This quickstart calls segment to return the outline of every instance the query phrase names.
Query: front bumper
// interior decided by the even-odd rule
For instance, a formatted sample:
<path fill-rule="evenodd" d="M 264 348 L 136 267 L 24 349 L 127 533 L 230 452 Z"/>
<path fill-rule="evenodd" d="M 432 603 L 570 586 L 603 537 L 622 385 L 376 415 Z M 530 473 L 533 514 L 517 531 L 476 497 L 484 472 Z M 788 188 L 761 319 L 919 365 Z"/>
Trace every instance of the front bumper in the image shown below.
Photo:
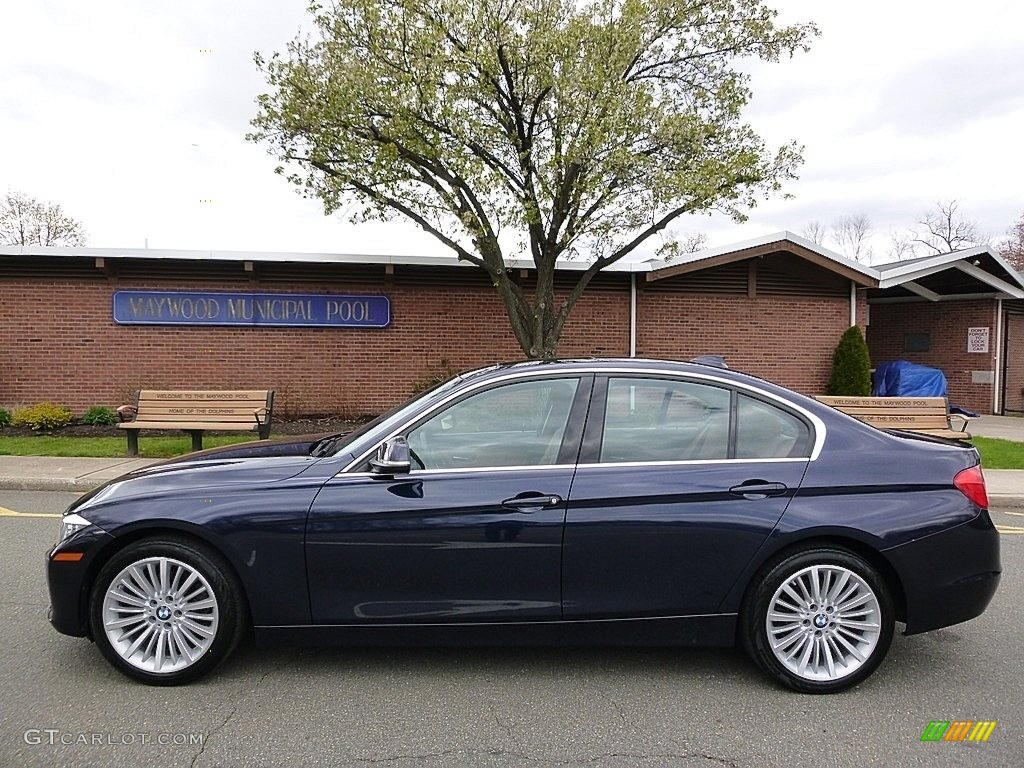
<path fill-rule="evenodd" d="M 80 637 L 89 636 L 88 608 L 89 590 L 99 562 L 98 555 L 114 538 L 96 526 L 89 526 L 74 534 L 51 549 L 47 554 L 47 576 L 50 604 L 47 615 L 49 621 L 57 631 L 70 636 Z M 59 552 L 80 552 L 84 554 L 80 561 L 54 561 L 53 556 Z"/>
<path fill-rule="evenodd" d="M 906 634 L 912 635 L 956 624 L 979 616 L 988 606 L 999 584 L 1001 573 L 999 535 L 987 511 L 982 511 L 977 517 L 966 523 L 884 551 L 900 578 L 906 599 Z"/>

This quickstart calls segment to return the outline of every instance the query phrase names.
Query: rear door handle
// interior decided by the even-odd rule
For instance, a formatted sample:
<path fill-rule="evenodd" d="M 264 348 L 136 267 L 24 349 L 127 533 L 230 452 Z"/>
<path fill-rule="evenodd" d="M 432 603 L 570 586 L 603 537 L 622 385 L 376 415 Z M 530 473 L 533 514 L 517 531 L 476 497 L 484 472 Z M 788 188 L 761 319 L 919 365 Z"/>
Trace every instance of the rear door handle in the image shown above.
<path fill-rule="evenodd" d="M 784 483 L 766 481 L 758 479 L 746 481 L 729 489 L 732 494 L 753 500 L 782 495 L 788 491 L 788 487 Z"/>
<path fill-rule="evenodd" d="M 564 502 L 559 495 L 554 494 L 524 493 L 512 498 L 507 499 L 501 502 L 501 506 L 505 508 L 514 509 L 523 512 L 535 512 L 547 508 L 553 508 Z"/>

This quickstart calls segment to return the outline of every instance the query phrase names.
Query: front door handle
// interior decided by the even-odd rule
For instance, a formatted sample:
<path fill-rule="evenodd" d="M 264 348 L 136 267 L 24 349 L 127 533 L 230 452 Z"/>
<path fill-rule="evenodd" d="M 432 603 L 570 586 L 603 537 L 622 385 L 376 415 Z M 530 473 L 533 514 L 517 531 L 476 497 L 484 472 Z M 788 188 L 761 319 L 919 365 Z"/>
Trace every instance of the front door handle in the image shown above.
<path fill-rule="evenodd" d="M 746 481 L 729 489 L 730 493 L 748 499 L 754 500 L 781 495 L 787 492 L 788 488 L 785 484 L 777 482 L 771 482 L 759 479 L 755 479 Z"/>
<path fill-rule="evenodd" d="M 535 512 L 547 508 L 553 508 L 564 502 L 561 496 L 555 494 L 524 493 L 500 502 L 502 507 L 510 509 L 515 509 L 522 512 Z"/>

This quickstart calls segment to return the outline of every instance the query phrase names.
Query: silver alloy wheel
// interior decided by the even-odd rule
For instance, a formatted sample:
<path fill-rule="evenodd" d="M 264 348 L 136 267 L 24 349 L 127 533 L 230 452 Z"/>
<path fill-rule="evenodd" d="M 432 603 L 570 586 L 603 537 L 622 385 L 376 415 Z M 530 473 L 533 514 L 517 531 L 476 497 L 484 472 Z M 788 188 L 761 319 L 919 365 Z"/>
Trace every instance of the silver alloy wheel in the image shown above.
<path fill-rule="evenodd" d="M 800 570 L 787 579 L 776 591 L 770 601 L 765 621 L 768 641 L 777 660 L 790 672 L 803 679 L 811 681 L 834 681 L 852 674 L 870 658 L 878 642 L 881 631 L 881 608 L 877 597 L 867 582 L 855 572 L 837 565 L 815 565 Z"/>
<path fill-rule="evenodd" d="M 104 630 L 112 648 L 129 664 L 147 672 L 165 674 L 185 669 L 197 661 L 208 651 L 216 636 L 219 622 L 219 609 L 217 599 L 209 582 L 198 570 L 182 561 L 166 557 L 148 557 L 130 564 L 114 577 L 105 594 L 102 611 Z"/>

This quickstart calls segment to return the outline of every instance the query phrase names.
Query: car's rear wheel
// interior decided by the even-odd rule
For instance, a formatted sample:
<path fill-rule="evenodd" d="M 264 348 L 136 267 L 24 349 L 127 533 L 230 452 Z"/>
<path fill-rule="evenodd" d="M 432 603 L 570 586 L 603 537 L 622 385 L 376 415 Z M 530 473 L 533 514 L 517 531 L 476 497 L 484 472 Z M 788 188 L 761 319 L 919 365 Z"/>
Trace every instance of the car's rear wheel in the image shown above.
<path fill-rule="evenodd" d="M 796 690 L 809 693 L 832 693 L 851 687 L 868 677 L 880 664 L 889 648 L 894 630 L 893 603 L 884 579 L 872 565 L 854 553 L 842 549 L 817 547 L 793 553 L 770 565 L 762 575 L 745 607 L 742 626 L 744 645 L 757 664 L 770 675 Z"/>
<path fill-rule="evenodd" d="M 91 593 L 90 620 L 93 637 L 104 656 L 119 670 L 132 678 L 154 685 L 173 685 L 191 681 L 207 673 L 227 657 L 237 644 L 244 630 L 245 614 L 240 587 L 230 568 L 215 551 L 197 542 L 175 537 L 162 537 L 136 541 L 110 559 L 98 574 Z"/>

